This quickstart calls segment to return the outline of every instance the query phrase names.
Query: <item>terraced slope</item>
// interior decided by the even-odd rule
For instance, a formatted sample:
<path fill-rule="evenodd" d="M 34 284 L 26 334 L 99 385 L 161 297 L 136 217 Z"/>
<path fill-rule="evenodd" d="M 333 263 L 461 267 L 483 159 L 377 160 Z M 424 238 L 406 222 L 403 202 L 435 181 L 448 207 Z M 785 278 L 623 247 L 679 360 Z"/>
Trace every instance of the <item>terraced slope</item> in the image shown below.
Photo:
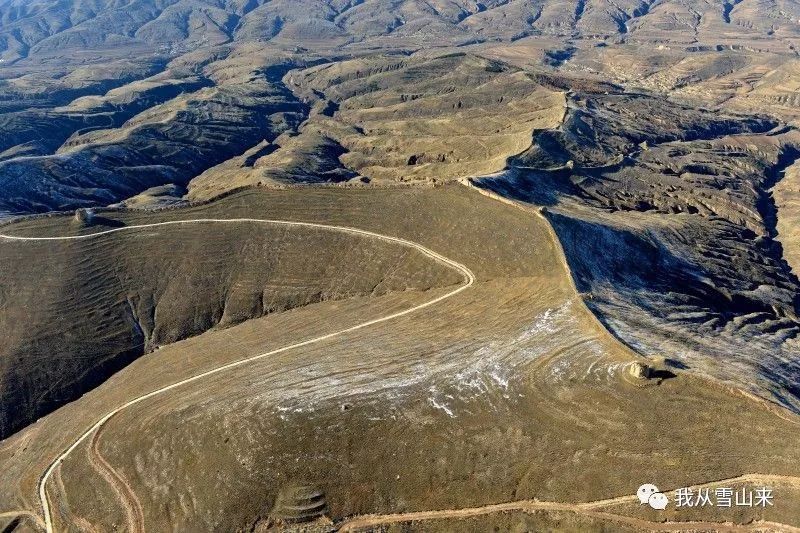
<path fill-rule="evenodd" d="M 230 83 L 182 94 L 132 115 L 128 105 L 129 118 L 95 113 L 92 109 L 82 110 L 77 116 L 97 117 L 95 124 L 109 124 L 113 127 L 73 133 L 53 154 L 9 159 L 0 163 L 0 183 L 4 191 L 0 204 L 0 212 L 36 212 L 115 203 L 152 187 L 172 183 L 183 185 L 207 167 L 238 154 L 242 146 L 248 146 L 264 139 L 270 140 L 299 123 L 305 112 L 304 106 L 283 87 L 272 82 L 266 73 L 258 79 L 250 79 L 245 83 Z M 59 112 L 67 117 L 73 112 L 68 109 Z M 88 105 L 84 100 L 72 106 Z M 134 94 L 138 106 L 144 104 Z"/>
<path fill-rule="evenodd" d="M 588 37 L 609 36 L 660 42 L 693 43 L 699 38 L 710 37 L 718 40 L 767 37 L 771 35 L 797 38 L 798 5 L 790 1 L 768 4 L 749 2 L 734 4 L 718 1 L 698 5 L 687 0 L 656 2 L 645 0 L 570 0 L 547 2 L 540 0 L 491 0 L 480 3 L 462 0 L 432 4 L 414 0 L 395 2 L 380 0 L 356 3 L 327 1 L 273 2 L 154 0 L 102 3 L 80 0 L 68 4 L 37 1 L 13 0 L 0 5 L 0 50 L 4 61 L 11 63 L 27 58 L 51 57 L 67 50 L 127 46 L 151 51 L 163 49 L 182 50 L 242 41 L 269 40 L 307 46 L 333 46 L 359 42 L 385 46 L 432 44 L 461 44 L 476 40 L 517 39 L 530 35 L 545 34 Z"/>
<path fill-rule="evenodd" d="M 113 233 L 94 241 L 0 243 L 0 434 L 11 436 L 0 442 L 0 528 L 38 528 L 37 516 L 73 530 L 266 530 L 282 519 L 325 514 L 346 528 L 354 514 L 379 513 L 368 524 L 422 530 L 530 528 L 646 529 L 655 525 L 714 529 L 727 522 L 785 530 L 800 526 L 795 415 L 800 407 L 800 334 L 794 196 L 800 125 L 800 5 L 797 1 L 587 0 L 392 1 L 286 0 L 0 0 L 0 218 L 65 210 L 70 214 L 14 223 L 13 231 L 32 236 L 92 231 L 68 221 L 76 207 L 118 206 L 97 227 L 142 224 L 185 218 L 282 218 L 356 226 L 417 241 L 475 270 L 477 283 L 440 302 L 462 278 L 401 249 L 313 231 L 295 233 L 228 226 Z M 780 505 L 762 512 L 656 513 L 629 503 L 644 471 L 665 488 L 730 478 L 732 483 L 770 483 L 781 489 Z M 655 382 L 631 382 L 626 371 L 642 354 L 662 368 Z M 532 516 L 469 513 L 503 501 Z M 144 400 L 143 394 L 211 369 L 221 370 Z M 100 415 L 141 397 L 90 432 Z M 83 434 L 61 465 L 52 461 Z M 424 313 L 396 314 L 433 300 Z M 476 184 L 488 199 L 454 182 Z M 40 512 L 42 489 L 53 514 Z"/>
<path fill-rule="evenodd" d="M 6 267 L 1 285 L 2 307 L 0 330 L 4 341 L 2 351 L 2 436 L 7 436 L 67 401 L 75 399 L 136 358 L 171 343 L 214 329 L 223 329 L 253 318 L 317 302 L 409 290 L 419 291 L 460 282 L 459 276 L 413 251 L 396 245 L 324 230 L 243 222 L 160 227 L 149 230 L 125 229 L 93 239 L 69 241 L 0 241 L 0 256 Z M 71 230 L 69 219 L 61 219 L 64 230 Z M 99 224 L 83 231 L 100 231 L 105 228 Z M 42 266 L 31 269 L 32 261 Z"/>
<path fill-rule="evenodd" d="M 478 280 L 466 291 L 424 311 L 241 366 L 137 404 L 110 419 L 94 442 L 83 443 L 58 467 L 48 488 L 58 527 L 103 527 L 111 523 L 129 525 L 126 509 L 140 507 L 145 528 L 226 529 L 266 528 L 285 505 L 280 497 L 299 485 L 324 496 L 329 516 L 336 520 L 355 514 L 452 509 L 516 500 L 583 502 L 630 495 L 644 471 L 660 484 L 672 487 L 737 476 L 743 469 L 798 477 L 796 447 L 784 437 L 796 428 L 792 417 L 777 415 L 760 402 L 681 372 L 657 386 L 639 386 L 626 379 L 626 366 L 637 357 L 608 336 L 580 301 L 547 225 L 535 215 L 454 184 L 445 187 L 396 190 L 250 190 L 192 210 L 122 216 L 125 222 L 227 214 L 237 216 L 266 211 L 279 218 L 349 225 L 414 240 L 472 268 Z M 6 508 L 35 508 L 36 488 L 42 472 L 57 453 L 107 409 L 137 395 L 209 368 L 391 313 L 442 292 L 436 288 L 430 294 L 392 293 L 379 297 L 322 302 L 187 339 L 140 358 L 97 389 L 6 440 L 0 450 L 3 468 L 0 498 Z M 799 525 L 791 490 L 783 489 L 781 507 L 731 516 L 722 511 L 706 519 L 745 521 L 758 518 Z M 58 218 L 18 225 L 19 232 L 47 235 L 63 231 Z M 96 466 L 98 453 L 131 490 L 114 491 Z M 665 518 L 637 507 L 633 513 L 645 521 Z M 607 511 L 616 516 L 633 512 L 607 501 Z M 506 524 L 507 516 L 488 516 L 490 526 Z M 595 517 L 595 524 L 615 524 L 618 519 Z M 548 511 L 546 520 L 564 518 Z M 713 404 L 715 409 L 686 409 Z M 684 453 L 689 440 L 694 453 Z"/>
<path fill-rule="evenodd" d="M 362 175 L 378 179 L 447 179 L 499 170 L 505 158 L 526 148 L 529 130 L 555 126 L 557 99 L 508 66 L 470 61 L 411 62 L 396 73 L 386 72 L 412 54 L 428 58 L 458 50 L 547 70 L 559 70 L 680 95 L 700 105 L 725 104 L 752 111 L 769 107 L 795 119 L 797 104 L 793 99 L 800 14 L 796 3 L 712 2 L 699 6 L 681 0 L 608 2 L 604 0 L 455 2 L 430 4 L 413 0 L 398 2 L 229 2 L 173 0 L 138 0 L 134 2 L 5 2 L 0 7 L 0 214 L 45 211 L 119 202 L 155 186 L 186 186 L 193 177 L 214 169 L 196 188 L 198 197 L 208 197 L 228 184 L 349 181 Z M 337 119 L 309 126 L 299 138 L 276 141 L 282 133 L 296 134 L 308 111 L 278 79 L 286 71 L 322 61 L 335 63 L 293 78 L 297 82 L 330 94 L 304 94 L 324 118 L 347 98 Z M 361 82 L 350 78 L 353 69 L 365 75 Z M 482 142 L 466 142 L 471 132 Z M 260 159 L 261 168 L 253 169 L 250 162 Z"/>
<path fill-rule="evenodd" d="M 271 143 L 261 143 L 243 155 L 205 172 L 190 183 L 189 199 L 207 199 L 237 186 L 260 184 L 276 185 L 347 181 L 355 178 L 380 184 L 400 182 L 421 183 L 452 180 L 465 175 L 490 173 L 503 169 L 507 158 L 529 147 L 532 130 L 556 127 L 563 117 L 564 99 L 560 92 L 542 88 L 531 76 L 521 70 L 475 56 L 456 53 L 409 59 L 394 57 L 373 57 L 323 65 L 289 73 L 282 81 L 305 101 L 314 102 L 311 114 L 296 136 L 285 135 Z"/>
<path fill-rule="evenodd" d="M 530 150 L 514 161 L 508 173 L 478 181 L 481 185 L 514 198 L 545 206 L 564 246 L 580 290 L 592 294 L 590 305 L 620 338 L 644 353 L 678 359 L 693 370 L 747 387 L 795 410 L 799 406 L 797 334 L 798 282 L 775 239 L 776 209 L 768 191 L 800 154 L 797 133 L 771 120 L 707 114 L 674 104 L 655 103 L 650 96 L 637 95 L 577 94 L 562 129 L 539 134 Z M 586 124 L 594 126 L 587 135 Z"/>

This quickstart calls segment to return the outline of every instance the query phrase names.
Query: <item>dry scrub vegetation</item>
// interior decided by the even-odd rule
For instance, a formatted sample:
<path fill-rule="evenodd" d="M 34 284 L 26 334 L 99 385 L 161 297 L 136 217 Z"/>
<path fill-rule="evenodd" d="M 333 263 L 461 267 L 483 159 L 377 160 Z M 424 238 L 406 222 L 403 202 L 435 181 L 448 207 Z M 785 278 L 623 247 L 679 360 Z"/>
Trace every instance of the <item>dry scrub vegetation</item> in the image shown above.
<path fill-rule="evenodd" d="M 796 1 L 592 0 L 366 0 L 138 0 L 131 2 L 8 0 L 0 3 L 0 218 L 41 214 L 3 227 L 14 235 L 55 236 L 189 218 L 273 218 L 352 226 L 413 240 L 473 269 L 477 283 L 421 312 L 260 359 L 125 409 L 73 452 L 48 482 L 58 530 L 110 529 L 264 531 L 293 514 L 327 515 L 337 527 L 353 515 L 450 509 L 449 519 L 390 525 L 387 530 L 451 531 L 492 529 L 647 530 L 656 521 L 707 520 L 696 529 L 721 529 L 719 522 L 776 521 L 778 530 L 799 526 L 797 430 L 800 394 L 800 304 L 797 165 L 800 155 L 800 5 Z M 3 514 L 16 509 L 39 512 L 36 486 L 51 460 L 108 409 L 187 376 L 429 302 L 463 282 L 457 273 L 409 249 L 350 235 L 236 223 L 125 230 L 92 240 L 0 243 L 0 435 L 0 530 L 35 528 L 34 519 Z M 670 488 L 750 473 L 790 476 L 776 486 L 776 508 L 699 515 L 655 511 L 617 499 L 581 514 L 573 503 L 630 495 L 646 479 Z M 459 508 L 532 498 L 567 506 L 457 520 Z M 631 362 L 647 358 L 676 377 L 641 384 L 624 377 Z M 107 207 L 90 216 L 73 218 L 74 209 Z"/>
<path fill-rule="evenodd" d="M 250 190 L 198 208 L 155 214 L 122 214 L 123 222 L 270 213 L 272 217 L 353 226 L 411 239 L 467 265 L 478 276 L 476 285 L 439 306 L 379 326 L 235 369 L 138 405 L 114 417 L 102 430 L 97 450 L 133 489 L 149 530 L 175 525 L 197 530 L 266 528 L 276 498 L 283 488 L 301 482 L 324 492 L 329 517 L 337 520 L 354 514 L 458 508 L 519 499 L 578 502 L 632 494 L 643 473 L 669 488 L 738 475 L 741 470 L 799 476 L 797 449 L 786 436 L 796 430 L 796 422 L 777 415 L 760 403 L 684 372 L 653 387 L 638 387 L 625 379 L 626 365 L 638 357 L 611 338 L 581 303 L 546 224 L 534 215 L 454 184 L 437 188 L 385 189 Z M 441 288 L 427 292 L 409 291 L 315 303 L 174 343 L 137 360 L 91 392 L 6 440 L 0 452 L 4 465 L 2 499 L 16 506 L 30 500 L 45 463 L 98 413 L 129 398 L 205 369 L 401 309 L 435 296 Z M 56 523 L 76 528 L 125 521 L 124 506 L 80 447 L 62 466 L 49 492 L 59 503 Z M 17 233 L 58 234 L 68 230 L 62 217 L 18 224 Z M 564 527 L 597 527 L 606 522 L 555 513 L 532 518 Z M 798 523 L 789 498 L 773 511 L 737 516 L 742 521 L 760 517 Z M 473 523 L 503 527 L 511 517 L 499 514 Z M 643 519 L 661 519 L 652 510 Z"/>
<path fill-rule="evenodd" d="M 458 53 L 430 58 L 373 57 L 323 65 L 289 73 L 283 81 L 303 99 L 313 103 L 311 115 L 296 134 L 285 134 L 271 143 L 263 143 L 241 156 L 210 169 L 191 182 L 189 198 L 206 199 L 237 186 L 260 184 L 274 185 L 315 182 L 338 182 L 358 179 L 380 184 L 447 181 L 471 175 L 489 174 L 504 169 L 508 158 L 530 147 L 532 131 L 557 127 L 564 114 L 564 98 L 562 92 L 545 89 L 520 69 L 471 55 Z"/>

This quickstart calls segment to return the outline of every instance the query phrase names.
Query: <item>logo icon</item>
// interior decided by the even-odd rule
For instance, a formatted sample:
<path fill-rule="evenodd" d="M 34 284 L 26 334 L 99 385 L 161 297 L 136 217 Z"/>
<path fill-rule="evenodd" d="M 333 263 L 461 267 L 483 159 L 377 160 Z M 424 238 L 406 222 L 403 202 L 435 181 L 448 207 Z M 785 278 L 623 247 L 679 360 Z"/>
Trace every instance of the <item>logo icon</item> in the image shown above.
<path fill-rule="evenodd" d="M 651 508 L 658 510 L 665 510 L 669 502 L 667 496 L 660 492 L 657 486 L 650 484 L 643 484 L 638 489 L 636 495 L 640 502 L 640 504 L 649 504 Z"/>
<path fill-rule="evenodd" d="M 636 494 L 641 504 L 647 503 L 651 495 L 655 493 L 660 493 L 659 489 L 655 485 L 651 484 L 644 484 L 639 487 Z"/>
<path fill-rule="evenodd" d="M 658 510 L 665 510 L 669 502 L 669 501 L 666 495 L 662 493 L 658 492 L 651 495 L 648 502 L 651 508 Z"/>

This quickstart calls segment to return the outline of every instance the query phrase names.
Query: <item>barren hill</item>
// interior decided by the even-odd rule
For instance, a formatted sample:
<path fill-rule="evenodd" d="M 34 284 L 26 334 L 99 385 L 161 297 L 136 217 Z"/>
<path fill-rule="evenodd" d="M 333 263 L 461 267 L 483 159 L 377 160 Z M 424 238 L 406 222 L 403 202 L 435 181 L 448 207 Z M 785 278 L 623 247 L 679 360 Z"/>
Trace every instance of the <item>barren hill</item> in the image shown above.
<path fill-rule="evenodd" d="M 678 90 L 686 99 L 717 104 L 729 100 L 744 109 L 763 109 L 764 102 L 793 117 L 791 88 L 800 10 L 794 1 L 773 6 L 756 2 L 608 2 L 604 1 L 544 2 L 527 1 L 430 3 L 408 0 L 392 6 L 385 2 L 234 2 L 141 0 L 134 2 L 4 2 L 0 7 L 0 110 L 0 213 L 37 212 L 119 202 L 156 185 L 186 185 L 196 176 L 239 155 L 235 168 L 249 167 L 246 161 L 267 157 L 255 173 L 245 168 L 233 179 L 228 166 L 210 173 L 225 176 L 221 186 L 209 175 L 194 188 L 206 195 L 230 186 L 267 181 L 344 181 L 357 177 L 407 179 L 477 175 L 502 169 L 504 158 L 525 150 L 531 130 L 554 127 L 558 103 L 536 95 L 535 83 L 513 68 L 481 59 L 445 61 L 431 56 L 431 50 L 459 49 L 505 62 L 579 72 L 654 90 Z M 314 176 L 288 168 L 310 158 L 310 152 L 325 154 Z M 478 148 L 457 139 L 466 132 L 492 136 L 488 146 Z M 423 150 L 432 127 L 450 139 L 447 146 Z M 334 120 L 303 129 L 299 124 L 313 116 L 328 116 L 344 104 Z M 416 144 L 386 145 L 379 135 L 396 134 L 417 139 Z M 280 79 L 289 71 L 321 62 L 327 64 L 290 77 L 289 85 Z M 382 116 L 370 107 L 392 105 L 391 98 L 402 99 Z M 294 141 L 285 137 L 308 130 L 312 133 Z M 425 113 L 431 122 L 426 126 L 413 120 Z M 285 156 L 268 153 L 285 144 Z M 414 169 L 402 168 L 410 159 L 418 163 Z"/>
<path fill-rule="evenodd" d="M 796 437 L 800 413 L 800 131 L 800 1 L 786 0 L 0 0 L 0 526 L 0 530 L 271 531 L 295 521 L 318 529 L 372 527 L 419 531 L 488 529 L 649 530 L 658 527 L 712 530 L 731 524 L 787 530 L 800 527 L 800 477 Z M 630 498 L 645 472 L 663 488 L 721 483 L 741 488 L 757 483 L 781 488 L 780 506 L 703 514 L 640 507 Z"/>

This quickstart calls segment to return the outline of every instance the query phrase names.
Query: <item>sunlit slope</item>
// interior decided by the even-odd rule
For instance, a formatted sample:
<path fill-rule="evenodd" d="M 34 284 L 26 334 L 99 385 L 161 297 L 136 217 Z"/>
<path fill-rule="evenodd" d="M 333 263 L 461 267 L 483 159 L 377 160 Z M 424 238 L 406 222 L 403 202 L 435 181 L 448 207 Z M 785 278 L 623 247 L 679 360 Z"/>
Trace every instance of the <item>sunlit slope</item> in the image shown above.
<path fill-rule="evenodd" d="M 357 60 L 311 69 L 295 76 L 289 81 L 323 93 L 339 106 L 333 121 L 350 130 L 340 136 L 339 141 L 349 152 L 341 158 L 347 166 L 370 178 L 410 181 L 454 178 L 488 173 L 503 169 L 507 158 L 528 148 L 533 130 L 557 127 L 563 116 L 564 100 L 562 94 L 540 87 L 529 75 L 512 67 L 470 55 L 455 54 L 426 60 L 403 62 L 394 61 Z"/>
<path fill-rule="evenodd" d="M 772 191 L 777 211 L 776 238 L 782 246 L 784 256 L 795 275 L 800 274 L 800 163 L 795 163 L 784 170 L 781 180 L 777 182 Z"/>
<path fill-rule="evenodd" d="M 295 2 L 239 1 L 220 3 L 208 0 L 141 0 L 131 4 L 77 0 L 65 3 L 36 0 L 12 0 L 0 5 L 0 58 L 11 64 L 22 61 L 54 59 L 67 52 L 124 47 L 149 54 L 256 40 L 317 47 L 352 46 L 379 47 L 462 45 L 483 41 L 510 40 L 541 34 L 590 38 L 607 37 L 633 39 L 646 42 L 693 44 L 699 39 L 727 42 L 745 39 L 764 40 L 771 36 L 787 39 L 797 38 L 798 6 L 791 0 L 772 3 L 746 2 L 737 5 L 717 0 L 700 4 L 685 0 L 654 2 L 634 0 L 488 0 L 480 3 L 467 0 L 428 3 L 417 0 L 351 2 L 299 0 Z"/>
<path fill-rule="evenodd" d="M 0 255 L 5 268 L 1 286 L 0 334 L 4 339 L 0 364 L 3 386 L 2 430 L 6 435 L 70 399 L 74 399 L 138 356 L 175 341 L 215 328 L 224 328 L 251 318 L 325 300 L 338 300 L 364 295 L 379 295 L 394 291 L 421 290 L 460 282 L 460 276 L 414 251 L 397 245 L 328 230 L 279 226 L 261 223 L 245 222 L 224 224 L 204 223 L 139 230 L 131 229 L 86 240 L 66 241 L 0 241 Z M 63 231 L 70 231 L 75 224 L 67 218 L 59 218 Z M 83 231 L 101 231 L 109 228 L 100 223 Z"/>
<path fill-rule="evenodd" d="M 94 444 L 84 443 L 63 463 L 50 487 L 59 525 L 124 523 L 129 498 L 119 496 L 96 469 L 99 453 L 132 489 L 148 529 L 181 528 L 197 530 L 250 528 L 273 514 L 278 493 L 300 480 L 323 491 L 333 520 L 356 514 L 459 508 L 520 499 L 571 502 L 626 496 L 646 477 L 669 488 L 755 472 L 799 475 L 797 449 L 787 438 L 796 424 L 749 398 L 682 372 L 656 386 L 636 386 L 626 378 L 628 364 L 636 358 L 602 329 L 575 293 L 559 248 L 545 222 L 532 213 L 483 196 L 458 184 L 444 187 L 396 190 L 251 190 L 193 210 L 155 214 L 156 219 L 269 212 L 271 217 L 353 226 L 413 240 L 471 268 L 478 279 L 474 286 L 450 299 L 410 315 L 221 373 L 136 405 L 111 419 Z M 41 472 L 64 447 L 111 406 L 194 373 L 413 306 L 447 289 L 434 289 L 427 294 L 412 291 L 376 297 L 320 302 L 174 343 L 140 359 L 91 392 L 6 441 L 1 452 L 4 508 L 31 507 Z M 799 523 L 792 500 L 785 500 L 778 510 L 745 510 L 735 521 L 764 517 Z M 57 219 L 19 226 L 20 233 L 51 234 L 59 229 Z M 143 215 L 126 215 L 129 224 Z M 644 520 L 662 518 L 653 511 Z"/>
<path fill-rule="evenodd" d="M 283 135 L 271 143 L 261 143 L 239 156 L 206 171 L 189 184 L 189 198 L 206 199 L 238 186 L 259 184 L 280 185 L 297 183 L 342 182 L 357 178 L 379 184 L 402 182 L 436 182 L 495 172 L 504 168 L 508 158 L 525 150 L 530 144 L 533 130 L 557 127 L 564 115 L 564 98 L 562 92 L 542 87 L 528 74 L 516 68 L 469 54 L 456 53 L 405 58 L 394 56 L 381 56 L 344 61 L 291 72 L 284 79 L 284 83 L 304 100 L 314 102 L 308 121 L 303 124 L 298 135 Z"/>

